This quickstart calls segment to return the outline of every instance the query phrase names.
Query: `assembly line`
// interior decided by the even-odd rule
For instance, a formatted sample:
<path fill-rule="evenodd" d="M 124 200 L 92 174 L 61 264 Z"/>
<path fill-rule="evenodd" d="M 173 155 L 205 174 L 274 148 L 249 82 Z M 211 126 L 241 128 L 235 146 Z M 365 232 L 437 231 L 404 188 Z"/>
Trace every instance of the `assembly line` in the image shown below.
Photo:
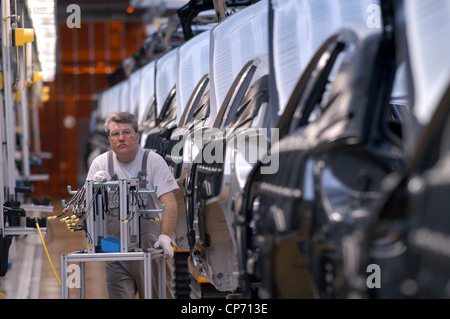
<path fill-rule="evenodd" d="M 30 250 L 23 262 L 31 266 L 31 256 L 42 254 L 37 265 L 49 261 L 64 300 L 76 289 L 78 298 L 86 298 L 86 262 L 105 262 L 108 298 L 215 299 L 449 299 L 450 276 L 448 258 L 448 213 L 450 117 L 450 3 L 446 0 L 421 1 L 417 0 L 262 0 L 256 1 L 190 0 L 115 71 L 115 82 L 94 96 L 87 161 L 88 174 L 80 185 L 67 185 L 67 196 L 55 210 L 53 205 L 30 201 L 28 185 L 49 176 L 31 174 L 32 153 L 45 160 L 46 154 L 40 150 L 37 108 L 47 95 L 38 60 L 26 60 L 34 46 L 33 28 L 21 28 L 12 3 L 2 0 L 2 83 L 0 104 L 2 141 L 0 191 L 0 277 L 16 276 L 8 259 L 9 248 Z M 61 254 L 57 273 L 45 245 L 48 223 L 66 224 L 67 232 L 83 233 L 85 245 Z M 30 270 L 14 290 L 33 289 L 32 295 L 22 291 L 17 298 L 40 298 L 29 283 L 41 270 L 41 266 Z M 131 287 L 117 284 L 125 278 L 118 265 L 130 273 Z M 184 311 L 191 314 L 195 305 L 188 304 Z M 211 315 L 216 308 L 205 308 Z"/>

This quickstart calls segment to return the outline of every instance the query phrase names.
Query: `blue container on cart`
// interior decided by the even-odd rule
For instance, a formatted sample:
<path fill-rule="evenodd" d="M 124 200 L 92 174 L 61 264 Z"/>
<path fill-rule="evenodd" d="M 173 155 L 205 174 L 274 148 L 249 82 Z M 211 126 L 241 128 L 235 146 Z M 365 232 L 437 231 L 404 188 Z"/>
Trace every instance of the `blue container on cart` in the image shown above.
<path fill-rule="evenodd" d="M 105 238 L 101 239 L 101 251 L 107 253 L 116 252 L 120 252 L 120 240 L 115 238 L 107 237 L 109 238 Z"/>

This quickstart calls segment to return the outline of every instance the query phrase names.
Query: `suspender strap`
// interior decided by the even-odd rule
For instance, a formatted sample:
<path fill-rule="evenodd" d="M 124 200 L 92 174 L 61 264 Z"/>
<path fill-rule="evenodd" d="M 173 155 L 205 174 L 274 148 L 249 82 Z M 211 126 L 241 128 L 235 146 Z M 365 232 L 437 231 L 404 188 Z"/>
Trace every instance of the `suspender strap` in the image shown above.
<path fill-rule="evenodd" d="M 143 157 L 141 169 L 141 172 L 146 175 L 147 175 L 147 161 L 148 155 L 150 151 L 151 150 L 145 149 L 145 151 Z"/>
<path fill-rule="evenodd" d="M 113 151 L 111 150 L 109 151 L 108 152 L 108 172 L 111 178 L 111 180 L 117 180 L 117 176 L 114 172 L 113 154 Z"/>
<path fill-rule="evenodd" d="M 149 152 L 148 148 L 147 150 L 146 148 L 145 150 L 142 161 L 141 170 L 138 174 L 138 177 L 140 181 L 140 188 L 146 188 L 147 182 L 146 178 L 147 176 L 147 160 Z"/>

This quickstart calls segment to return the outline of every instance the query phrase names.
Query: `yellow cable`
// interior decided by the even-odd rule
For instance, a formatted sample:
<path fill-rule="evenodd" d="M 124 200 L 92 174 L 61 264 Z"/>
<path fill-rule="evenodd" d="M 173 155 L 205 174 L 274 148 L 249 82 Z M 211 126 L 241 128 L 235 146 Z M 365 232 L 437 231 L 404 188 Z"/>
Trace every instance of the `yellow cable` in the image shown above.
<path fill-rule="evenodd" d="M 59 277 L 56 272 L 51 260 L 47 249 L 41 232 L 38 222 L 36 222 L 36 226 L 38 230 L 40 236 L 44 249 L 47 256 L 47 258 L 55 276 L 60 286 L 61 286 L 61 282 Z"/>
<path fill-rule="evenodd" d="M 17 71 L 17 75 L 15 76 L 19 76 L 20 72 L 19 54 L 19 49 L 20 48 L 16 47 L 16 51 L 17 53 L 16 57 Z M 15 0 L 15 10 L 16 20 L 18 16 L 17 13 L 17 0 Z M 16 80 L 14 84 L 14 86 L 16 86 L 18 79 L 17 81 L 17 77 Z M 23 24 L 23 19 L 22 21 L 22 26 Z"/>

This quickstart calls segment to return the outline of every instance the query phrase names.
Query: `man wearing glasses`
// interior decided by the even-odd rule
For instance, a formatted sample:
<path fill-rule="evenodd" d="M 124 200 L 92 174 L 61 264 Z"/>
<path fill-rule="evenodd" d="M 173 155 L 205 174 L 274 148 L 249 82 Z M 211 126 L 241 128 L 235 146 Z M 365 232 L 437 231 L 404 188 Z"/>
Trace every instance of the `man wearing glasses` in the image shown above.
<path fill-rule="evenodd" d="M 111 150 L 96 157 L 90 166 L 87 176 L 87 180 L 96 180 L 97 175 L 106 173 L 113 179 L 129 179 L 139 177 L 141 186 L 151 190 L 157 187 L 156 194 L 149 194 L 143 201 L 145 208 L 150 209 L 160 208 L 163 203 L 165 207 L 161 221 L 141 220 L 141 240 L 142 248 L 158 247 L 163 249 L 169 267 L 166 271 L 168 283 L 172 282 L 170 266 L 172 264 L 173 250 L 171 242 L 178 216 L 178 210 L 174 192 L 178 191 L 179 188 L 165 160 L 158 154 L 154 152 L 149 152 L 140 147 L 137 118 L 132 114 L 127 112 L 113 112 L 108 115 L 104 125 L 111 146 Z M 109 298 L 119 298 L 124 299 L 135 298 L 138 291 L 141 299 L 144 295 L 144 273 L 142 261 L 115 261 L 106 263 L 106 280 Z M 108 213 L 106 218 L 107 236 L 120 239 L 118 212 L 118 200 L 112 200 L 110 193 L 108 205 Z M 168 298 L 173 298 L 172 289 L 166 289 Z M 156 276 L 152 280 L 155 284 Z"/>

